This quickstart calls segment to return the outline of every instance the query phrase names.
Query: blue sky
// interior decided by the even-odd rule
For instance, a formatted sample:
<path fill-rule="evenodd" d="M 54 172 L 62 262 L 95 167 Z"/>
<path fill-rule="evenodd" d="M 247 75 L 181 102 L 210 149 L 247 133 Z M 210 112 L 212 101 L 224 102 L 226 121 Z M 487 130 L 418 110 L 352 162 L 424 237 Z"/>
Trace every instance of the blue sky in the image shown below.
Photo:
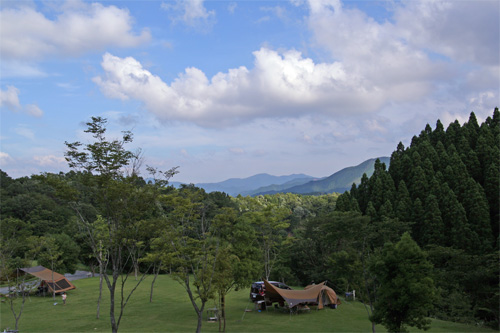
<path fill-rule="evenodd" d="M 466 121 L 472 110 L 481 122 L 500 104 L 499 1 L 338 1 L 334 0 L 250 1 L 0 1 L 0 91 L 1 127 L 0 166 L 12 177 L 69 170 L 64 159 L 65 141 L 90 142 L 83 129 L 92 115 L 109 119 L 109 137 L 118 138 L 121 130 L 133 130 L 135 139 L 130 149 L 143 148 L 145 163 L 163 170 L 178 165 L 180 173 L 172 180 L 187 182 L 215 182 L 234 177 L 243 178 L 259 173 L 278 175 L 301 173 L 322 177 L 374 157 L 390 155 L 400 141 L 406 144 L 429 123 L 433 128 L 438 118 L 446 126 L 453 120 Z"/>

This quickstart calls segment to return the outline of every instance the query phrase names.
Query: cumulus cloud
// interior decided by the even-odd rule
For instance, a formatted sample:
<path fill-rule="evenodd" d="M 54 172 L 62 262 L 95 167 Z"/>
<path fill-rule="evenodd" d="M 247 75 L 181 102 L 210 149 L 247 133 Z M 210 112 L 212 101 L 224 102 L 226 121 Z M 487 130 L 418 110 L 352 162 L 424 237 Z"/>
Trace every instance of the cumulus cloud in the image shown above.
<path fill-rule="evenodd" d="M 39 117 L 43 116 L 43 111 L 35 104 L 30 104 L 22 106 L 19 100 L 20 90 L 13 86 L 7 86 L 6 90 L 0 90 L 0 107 L 5 107 L 5 108 L 15 112 L 21 111 L 35 117 Z"/>
<path fill-rule="evenodd" d="M 233 124 L 243 120 L 261 117 L 295 117 L 306 113 L 315 112 L 333 115 L 349 112 L 359 113 L 373 111 L 388 101 L 389 96 L 378 87 L 368 85 L 359 76 L 346 74 L 343 64 L 337 62 L 316 64 L 311 58 L 304 58 L 300 52 L 292 50 L 281 53 L 265 48 L 253 52 L 255 58 L 253 70 L 242 67 L 230 69 L 225 73 L 218 73 L 210 79 L 199 69 L 191 67 L 177 77 L 170 85 L 144 68 L 141 63 L 132 57 L 120 58 L 107 53 L 103 56 L 102 67 L 105 73 L 101 76 L 95 77 L 94 81 L 106 96 L 123 100 L 132 99 L 142 101 L 147 109 L 163 121 L 189 121 L 205 126 L 221 126 Z"/>
<path fill-rule="evenodd" d="M 488 13 L 499 5 L 488 2 L 470 10 L 477 15 L 465 18 L 466 26 L 473 30 L 472 35 L 481 35 L 478 42 L 466 36 L 464 40 L 473 44 L 482 42 L 488 50 L 480 54 L 468 48 L 463 55 L 459 54 L 464 42 L 459 40 L 466 31 L 456 25 L 467 15 L 468 4 L 460 2 L 410 2 L 397 3 L 391 20 L 378 22 L 359 9 L 345 8 L 340 0 L 312 0 L 306 3 L 309 12 L 306 18 L 316 45 L 330 52 L 331 59 L 323 62 L 315 61 L 294 50 L 277 51 L 264 47 L 254 52 L 254 64 L 252 68 L 242 66 L 218 73 L 210 78 L 201 69 L 189 67 L 171 82 L 165 82 L 132 57 L 122 58 L 106 53 L 101 63 L 104 73 L 93 79 L 107 97 L 140 101 L 149 112 L 162 122 L 188 122 L 207 127 L 223 127 L 261 118 L 298 118 L 308 114 L 318 114 L 330 117 L 381 114 L 386 107 L 391 109 L 391 117 L 374 117 L 365 121 L 365 128 L 380 133 L 386 128 L 408 120 L 402 107 L 429 99 L 441 100 L 443 104 L 460 101 L 462 106 L 479 106 L 487 110 L 498 97 L 499 73 L 495 58 L 498 54 L 498 31 L 482 35 L 480 30 L 488 28 L 488 22 L 473 28 L 473 22 L 490 17 Z M 191 14 L 183 16 L 185 20 L 205 19 L 211 16 L 200 1 L 162 5 L 165 9 L 187 11 L 191 7 Z M 438 36 L 446 35 L 447 30 L 450 34 L 440 45 Z M 475 61 L 475 66 L 462 65 L 460 61 Z M 431 31 L 436 26 L 436 37 Z M 314 139 L 303 137 L 307 142 Z"/>
<path fill-rule="evenodd" d="M 68 2 L 61 9 L 54 19 L 49 18 L 32 6 L 20 5 L 16 7 L 9 6 L 0 10 L 0 38 L 2 42 L 2 60 L 38 60 L 53 55 L 76 56 L 88 51 L 101 50 L 108 46 L 133 47 L 150 40 L 151 36 L 148 30 L 142 30 L 140 34 L 136 34 L 132 31 L 133 19 L 128 10 L 96 3 Z"/>
<path fill-rule="evenodd" d="M 13 86 L 7 86 L 7 90 L 0 90 L 0 107 L 5 107 L 11 110 L 16 111 L 21 108 L 18 95 L 19 95 L 19 89 Z"/>
<path fill-rule="evenodd" d="M 500 3 L 496 1 L 406 1 L 387 4 L 392 6 L 393 18 L 379 23 L 357 8 L 345 8 L 340 0 L 309 0 L 308 5 L 309 11 L 308 24 L 313 34 L 316 45 L 329 51 L 331 57 L 341 63 L 349 75 L 357 75 L 364 86 L 373 86 L 387 94 L 398 105 L 400 110 L 410 102 L 420 103 L 420 109 L 429 106 L 424 101 L 430 97 L 443 105 L 455 105 L 467 112 L 478 109 L 491 111 L 498 103 L 500 75 L 499 66 L 499 41 L 498 16 Z M 396 116 L 400 118 L 404 114 L 400 111 Z"/>
<path fill-rule="evenodd" d="M 215 16 L 216 14 L 214 10 L 207 10 L 204 6 L 204 0 L 186 0 L 182 1 L 178 0 L 174 3 L 162 3 L 161 8 L 174 14 L 170 17 L 174 24 L 180 22 L 192 28 L 207 29 L 211 28 L 215 22 Z"/>
<path fill-rule="evenodd" d="M 309 1 L 310 14 L 308 18 L 309 26 L 313 33 L 316 43 L 330 51 L 332 57 L 342 62 L 348 72 L 359 76 L 364 81 L 366 86 L 372 85 L 384 90 L 396 98 L 401 97 L 402 101 L 412 98 L 416 99 L 426 94 L 432 87 L 431 80 L 442 77 L 447 73 L 447 66 L 443 63 L 432 62 L 423 50 L 410 46 L 407 40 L 401 38 L 398 27 L 389 21 L 379 23 L 358 9 L 345 9 L 339 0 L 314 1 Z"/>

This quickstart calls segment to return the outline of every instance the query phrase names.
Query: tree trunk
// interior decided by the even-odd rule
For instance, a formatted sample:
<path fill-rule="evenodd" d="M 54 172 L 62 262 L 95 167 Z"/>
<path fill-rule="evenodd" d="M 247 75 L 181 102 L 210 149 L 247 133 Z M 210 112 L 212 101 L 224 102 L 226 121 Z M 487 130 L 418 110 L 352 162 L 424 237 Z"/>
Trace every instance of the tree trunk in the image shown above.
<path fill-rule="evenodd" d="M 97 303 L 97 309 L 96 318 L 99 319 L 100 315 L 100 304 L 102 297 L 102 291 L 103 277 L 103 273 L 102 254 L 102 241 L 100 241 L 99 260 L 99 276 L 100 280 L 99 289 L 99 295 Z M 95 270 L 94 265 L 92 265 L 93 269 L 93 271 Z"/>
<path fill-rule="evenodd" d="M 113 285 L 113 288 L 110 289 L 110 318 L 111 322 L 112 330 L 113 333 L 117 333 L 118 331 L 118 327 L 115 318 L 115 289 Z"/>
<path fill-rule="evenodd" d="M 99 268 L 99 272 L 100 278 L 99 276 L 100 281 L 99 286 L 99 295 L 97 303 L 97 311 L 96 318 L 99 319 L 100 315 L 100 304 L 102 297 L 102 293 L 103 277 L 102 266 L 101 264 Z"/>
<path fill-rule="evenodd" d="M 159 274 L 161 266 L 161 262 L 158 266 L 157 270 L 155 265 L 153 268 L 154 276 L 151 286 L 150 297 L 150 303 L 152 303 L 153 299 L 153 294 L 154 286 L 156 279 Z"/>
<path fill-rule="evenodd" d="M 92 261 L 90 264 L 91 274 L 92 272 L 92 277 L 95 277 L 95 266 Z"/>
<path fill-rule="evenodd" d="M 202 311 L 197 311 L 198 319 L 197 328 L 196 333 L 201 333 L 202 323 L 202 319 L 203 315 Z"/>
<path fill-rule="evenodd" d="M 225 332 L 226 330 L 226 324 L 225 307 L 225 295 L 224 292 L 221 296 L 221 314 L 220 318 L 222 318 L 223 322 L 223 328 L 222 332 Z M 220 319 L 219 320 L 220 322 Z"/>

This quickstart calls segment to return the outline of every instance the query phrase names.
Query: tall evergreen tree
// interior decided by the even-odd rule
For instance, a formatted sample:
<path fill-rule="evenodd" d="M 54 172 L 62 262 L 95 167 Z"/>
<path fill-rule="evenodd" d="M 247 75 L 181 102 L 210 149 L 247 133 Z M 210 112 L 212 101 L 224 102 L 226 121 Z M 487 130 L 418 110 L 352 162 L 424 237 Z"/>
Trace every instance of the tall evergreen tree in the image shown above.
<path fill-rule="evenodd" d="M 444 127 L 440 120 L 438 119 L 436 123 L 436 127 L 434 131 L 432 133 L 430 137 L 431 138 L 431 142 L 435 147 L 439 141 L 443 143 L 445 139 L 445 134 Z"/>
<path fill-rule="evenodd" d="M 412 209 L 412 202 L 404 180 L 401 180 L 398 187 L 397 198 L 395 212 L 395 216 L 401 220 L 407 222 L 411 221 Z"/>
<path fill-rule="evenodd" d="M 497 242 L 497 246 L 499 245 L 498 242 L 500 214 L 500 179 L 499 175 L 500 173 L 500 169 L 499 162 L 497 161 L 491 164 L 486 173 L 485 178 L 485 185 L 484 190 L 488 201 L 490 212 L 490 219 L 491 223 L 492 233 L 495 237 L 494 241 Z"/>
<path fill-rule="evenodd" d="M 477 235 L 472 235 L 471 229 L 467 227 L 467 219 L 465 210 L 458 200 L 456 196 L 450 188 L 447 183 L 444 183 L 441 189 L 441 194 L 439 197 L 439 206 L 446 229 L 447 239 L 447 246 L 451 246 L 459 249 L 470 250 L 476 245 L 478 244 Z"/>
<path fill-rule="evenodd" d="M 493 239 L 492 229 L 491 229 L 488 203 L 482 187 L 471 178 L 466 179 L 466 190 L 463 202 L 464 208 L 466 212 L 468 222 L 472 231 L 478 236 L 480 244 L 474 251 L 476 253 L 484 253 L 491 250 Z"/>
<path fill-rule="evenodd" d="M 444 224 L 441 217 L 441 213 L 439 209 L 439 204 L 436 195 L 429 195 L 426 200 L 425 205 L 424 221 L 423 222 L 420 229 L 421 237 L 421 242 L 426 245 L 430 244 L 445 245 L 445 231 Z"/>

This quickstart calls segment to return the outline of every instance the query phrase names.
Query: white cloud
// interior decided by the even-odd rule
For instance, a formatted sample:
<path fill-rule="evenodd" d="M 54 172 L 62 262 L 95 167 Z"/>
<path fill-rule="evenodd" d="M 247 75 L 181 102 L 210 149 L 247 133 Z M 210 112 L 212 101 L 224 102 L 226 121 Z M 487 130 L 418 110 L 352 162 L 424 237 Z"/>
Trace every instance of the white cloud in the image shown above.
<path fill-rule="evenodd" d="M 34 156 L 33 158 L 38 165 L 45 167 L 60 167 L 65 165 L 66 161 L 64 157 L 57 156 L 53 155 L 45 155 L 43 156 Z"/>
<path fill-rule="evenodd" d="M 7 86 L 7 90 L 0 90 L 0 107 L 5 107 L 13 111 L 17 111 L 19 110 L 21 106 L 20 104 L 18 94 L 19 96 L 19 89 L 13 86 Z"/>
<path fill-rule="evenodd" d="M 430 49 L 458 61 L 468 61 L 490 66 L 499 64 L 500 52 L 500 32 L 498 24 L 500 9 L 500 2 L 495 0 L 485 0 L 483 1 L 406 1 L 403 6 L 397 7 L 395 14 L 396 25 L 407 42 L 420 48 Z"/>
<path fill-rule="evenodd" d="M 262 117 L 297 117 L 311 113 L 335 116 L 376 113 L 389 106 L 421 101 L 427 98 L 435 98 L 461 100 L 464 107 L 472 97 L 488 108 L 494 98 L 498 98 L 498 91 L 492 96 L 483 94 L 498 85 L 498 66 L 467 68 L 442 58 L 460 53 L 460 44 L 453 44 L 454 38 L 446 39 L 447 48 L 434 47 L 430 32 L 420 40 L 412 36 L 419 34 L 418 17 L 421 17 L 426 26 L 442 17 L 445 23 L 452 14 L 466 15 L 464 9 L 454 10 L 453 4 L 438 3 L 439 10 L 430 14 L 438 18 L 433 19 L 425 18 L 427 8 L 433 4 L 424 5 L 417 11 L 413 20 L 405 16 L 418 6 L 416 1 L 397 5 L 395 19 L 379 23 L 360 10 L 343 8 L 341 1 L 331 0 L 312 0 L 308 2 L 309 14 L 307 20 L 317 45 L 330 51 L 332 61 L 316 62 L 293 50 L 278 52 L 264 47 L 254 53 L 254 68 L 248 68 L 243 66 L 218 73 L 209 79 L 199 68 L 188 68 L 171 83 L 165 82 L 158 76 L 145 69 L 143 65 L 133 58 L 119 58 L 109 54 L 104 55 L 102 65 L 105 73 L 93 79 L 107 97 L 141 101 L 150 112 L 163 122 L 180 121 L 192 122 L 202 126 L 223 127 Z M 380 124 L 374 119 L 368 127 L 381 129 Z M 489 3 L 475 11 L 483 13 L 493 4 Z M 488 57 L 482 60 L 477 54 L 466 58 L 485 62 Z M 279 6 L 267 10 L 283 15 Z M 492 42 L 487 51 L 494 50 L 498 42 Z M 455 22 L 439 27 L 444 31 Z M 193 2 L 192 5 L 203 6 L 202 2 Z M 474 19 L 470 18 L 466 20 L 469 26 Z M 464 31 L 455 28 L 459 35 Z"/>
<path fill-rule="evenodd" d="M 204 6 L 204 0 L 178 0 L 174 3 L 162 3 L 161 8 L 167 11 L 173 12 L 174 14 L 171 18 L 174 24 L 180 22 L 181 22 L 190 27 L 202 29 L 210 29 L 215 23 L 215 18 L 216 14 L 214 10 L 208 11 Z"/>
<path fill-rule="evenodd" d="M 134 99 L 143 102 L 147 109 L 164 122 L 175 121 L 186 121 L 196 123 L 200 125 L 220 127 L 259 117 L 294 117 L 309 113 L 320 113 L 334 115 L 369 112 L 375 110 L 392 99 L 391 95 L 355 74 L 346 73 L 344 66 L 340 62 L 315 64 L 312 59 L 304 58 L 301 53 L 293 50 L 287 51 L 282 54 L 266 48 L 253 52 L 255 58 L 254 68 L 250 70 L 245 67 L 230 69 L 225 73 L 218 73 L 209 80 L 203 72 L 196 68 L 188 68 L 169 85 L 159 77 L 144 69 L 141 63 L 132 57 L 120 58 L 107 53 L 103 57 L 102 66 L 105 71 L 104 75 L 94 78 L 94 82 L 100 86 L 101 90 L 106 96 L 123 100 Z M 416 89 L 413 93 L 395 96 L 399 100 L 411 99 L 422 92 Z"/>
<path fill-rule="evenodd" d="M 0 63 L 0 71 L 2 79 L 10 78 L 14 77 L 19 78 L 19 77 L 24 78 L 38 78 L 45 77 L 48 75 L 34 64 L 28 63 L 21 61 L 3 59 Z"/>
<path fill-rule="evenodd" d="M 332 57 L 342 62 L 349 74 L 357 75 L 365 86 L 374 86 L 385 91 L 396 99 L 406 100 L 410 98 L 419 98 L 426 94 L 431 88 L 430 80 L 445 75 L 445 64 L 437 64 L 430 61 L 427 55 L 423 50 L 411 47 L 406 40 L 402 39 L 396 26 L 388 21 L 380 24 L 360 10 L 354 9 L 345 9 L 340 1 L 309 1 L 310 14 L 308 18 L 310 28 L 314 34 L 316 43 L 330 51 Z"/>
<path fill-rule="evenodd" d="M 9 164 L 13 161 L 13 159 L 9 154 L 4 152 L 0 152 L 0 165 L 3 167 Z"/>
<path fill-rule="evenodd" d="M 21 126 L 21 127 L 14 128 L 14 132 L 18 134 L 19 135 L 32 140 L 35 138 L 35 134 L 34 133 L 31 129 L 24 127 Z"/>
<path fill-rule="evenodd" d="M 32 116 L 37 117 L 42 117 L 43 115 L 43 111 L 35 104 L 28 104 L 30 105 L 26 105 L 24 109 L 26 113 L 27 113 Z"/>
<path fill-rule="evenodd" d="M 380 23 L 360 10 L 345 8 L 340 0 L 309 0 L 308 7 L 310 12 L 307 20 L 317 46 L 326 49 L 343 67 L 349 76 L 356 75 L 363 86 L 371 86 L 382 91 L 390 103 L 380 104 L 377 113 L 383 112 L 384 108 L 399 109 L 399 112 L 390 111 L 397 119 L 391 118 L 392 128 L 399 121 L 409 117 L 408 102 L 412 102 L 418 109 L 414 111 L 421 115 L 428 106 L 437 107 L 437 111 L 452 105 L 466 113 L 480 109 L 481 113 L 489 113 L 498 103 L 500 90 L 499 49 L 499 33 L 498 24 L 500 3 L 495 1 L 420 1 L 386 2 L 387 6 L 392 6 L 393 17 Z"/>
<path fill-rule="evenodd" d="M 55 55 L 74 56 L 89 51 L 101 50 L 109 46 L 132 47 L 148 41 L 151 37 L 148 30 L 143 30 L 138 36 L 132 32 L 133 19 L 127 9 L 120 9 L 114 6 L 104 6 L 98 3 L 67 2 L 54 20 L 47 17 L 41 12 L 32 7 L 21 4 L 17 7 L 11 7 L 3 8 L 0 12 L 0 38 L 2 42 L 2 58 L 6 60 L 36 60 Z"/>
<path fill-rule="evenodd" d="M 281 6 L 267 7 L 265 6 L 260 8 L 261 11 L 266 12 L 272 13 L 274 15 L 279 19 L 285 22 L 286 22 L 289 20 L 287 11 L 285 7 Z"/>
<path fill-rule="evenodd" d="M 13 86 L 7 86 L 7 90 L 0 90 L 0 107 L 4 107 L 12 111 L 17 112 L 21 110 L 25 113 L 35 117 L 39 117 L 43 116 L 43 111 L 35 104 L 30 104 L 23 106 L 21 106 L 19 99 L 20 90 Z"/>

